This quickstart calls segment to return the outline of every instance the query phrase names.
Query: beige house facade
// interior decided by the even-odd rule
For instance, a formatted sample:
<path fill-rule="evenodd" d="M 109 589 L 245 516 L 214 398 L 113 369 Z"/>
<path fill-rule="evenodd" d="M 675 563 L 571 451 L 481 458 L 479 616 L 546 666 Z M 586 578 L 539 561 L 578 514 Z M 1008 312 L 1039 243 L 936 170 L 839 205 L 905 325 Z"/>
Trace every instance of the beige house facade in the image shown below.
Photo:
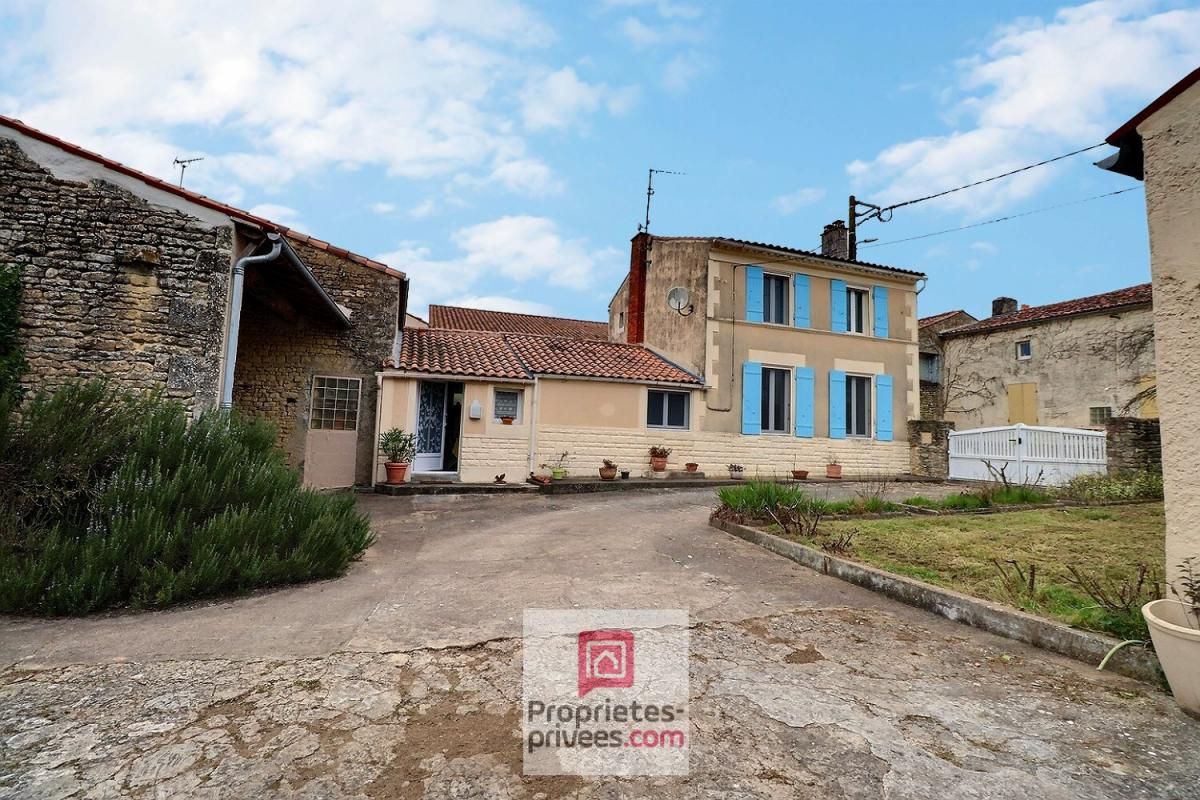
<path fill-rule="evenodd" d="M 1200 301 L 1196 292 L 1200 279 L 1200 145 L 1200 69 L 1196 69 L 1106 139 L 1120 150 L 1101 166 L 1144 181 L 1149 231 L 1154 300 L 1155 338 L 1166 508 L 1166 563 L 1168 579 L 1177 577 L 1179 564 L 1188 557 L 1200 558 L 1200 461 L 1195 456 L 1200 437 L 1200 406 L 1194 401 L 1195 374 L 1200 362 Z"/>
<path fill-rule="evenodd" d="M 940 360 L 938 382 L 942 418 L 955 423 L 957 430 L 1015 424 L 1102 429 L 1112 416 L 1157 417 L 1154 321 L 1150 284 L 1043 306 L 1019 308 L 1012 298 L 997 298 L 990 317 L 937 332 Z"/>

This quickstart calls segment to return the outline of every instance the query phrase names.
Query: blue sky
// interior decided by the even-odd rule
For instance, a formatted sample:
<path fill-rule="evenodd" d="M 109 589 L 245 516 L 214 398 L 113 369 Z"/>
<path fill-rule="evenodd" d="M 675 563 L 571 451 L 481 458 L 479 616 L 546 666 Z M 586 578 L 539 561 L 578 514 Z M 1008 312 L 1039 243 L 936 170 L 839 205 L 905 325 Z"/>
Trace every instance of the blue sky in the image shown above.
<path fill-rule="evenodd" d="M 853 4 L 693 2 L 689 0 L 603 0 L 569 3 L 482 0 L 405 2 L 183 3 L 15 2 L 0 10 L 0 112 L 168 179 L 174 156 L 205 156 L 188 171 L 188 186 L 408 271 L 416 303 L 445 302 L 600 319 L 628 264 L 628 242 L 642 218 L 647 167 L 687 172 L 658 179 L 651 230 L 664 235 L 721 235 L 815 249 L 823 224 L 845 216 L 848 193 L 883 204 L 927 194 L 1098 142 L 1200 62 L 1200 6 L 1167 0 L 1109 0 L 1079 5 L 1013 0 L 1004 3 L 864 2 Z M 882 243 L 1125 188 L 1132 182 L 1094 168 L 1104 150 L 897 212 L 892 222 L 862 228 L 882 245 L 860 250 L 861 258 L 928 272 L 922 315 L 958 307 L 985 315 L 992 297 L 1006 293 L 1033 305 L 1148 281 L 1147 240 L 1141 191 L 1008 222 L 904 244 Z"/>

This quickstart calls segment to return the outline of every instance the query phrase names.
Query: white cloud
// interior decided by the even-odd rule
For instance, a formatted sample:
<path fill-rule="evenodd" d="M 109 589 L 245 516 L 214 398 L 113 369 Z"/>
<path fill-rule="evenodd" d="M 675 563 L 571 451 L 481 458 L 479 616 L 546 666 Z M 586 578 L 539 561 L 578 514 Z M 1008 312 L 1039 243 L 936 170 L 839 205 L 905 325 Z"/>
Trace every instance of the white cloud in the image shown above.
<path fill-rule="evenodd" d="M 820 201 L 826 194 L 824 189 L 813 187 L 805 187 L 796 191 L 775 197 L 772 201 L 772 206 L 780 215 L 791 215 L 801 208 Z"/>
<path fill-rule="evenodd" d="M 695 52 L 679 53 L 671 58 L 664 67 L 660 80 L 661 85 L 669 91 L 678 93 L 687 90 L 694 80 L 706 71 L 707 66 L 703 58 Z"/>
<path fill-rule="evenodd" d="M 969 245 L 970 249 L 989 255 L 995 255 L 998 249 L 995 244 L 989 241 L 976 241 Z"/>
<path fill-rule="evenodd" d="M 372 212 L 381 216 L 388 216 L 393 214 L 397 211 L 397 207 L 394 203 L 386 202 L 377 202 L 371 204 L 369 207 Z"/>
<path fill-rule="evenodd" d="M 429 217 L 437 210 L 437 204 L 431 197 L 410 208 L 407 213 L 410 218 L 417 219 L 424 219 Z"/>
<path fill-rule="evenodd" d="M 472 296 L 450 298 L 445 304 L 488 310 L 537 315 L 553 315 L 553 309 L 546 304 L 512 297 L 492 295 L 484 296 Z"/>
<path fill-rule="evenodd" d="M 560 193 L 565 185 L 544 162 L 533 158 L 523 158 L 502 163 L 493 170 L 490 176 L 490 181 L 499 183 L 512 191 L 533 196 L 542 196 Z"/>
<path fill-rule="evenodd" d="M 702 13 L 702 9 L 698 6 L 687 3 L 671 2 L 671 0 L 604 0 L 604 6 L 608 8 L 651 8 L 661 17 L 668 19 L 693 19 L 699 17 Z"/>
<path fill-rule="evenodd" d="M 591 84 L 581 80 L 572 67 L 564 68 L 531 78 L 521 92 L 523 122 L 531 130 L 568 127 L 584 115 L 592 113 L 604 106 L 613 115 L 628 113 L 637 97 L 636 86 L 613 89 L 602 83 Z"/>
<path fill-rule="evenodd" d="M 273 222 L 302 232 L 307 232 L 307 227 L 301 219 L 298 211 L 288 206 L 271 203 L 265 203 L 254 206 L 247 211 L 251 214 Z"/>
<path fill-rule="evenodd" d="M 436 259 L 427 245 L 405 241 L 394 251 L 380 255 L 378 259 L 407 273 L 412 281 L 411 307 L 416 309 L 452 298 L 486 296 L 474 288 L 485 279 L 499 279 L 507 283 L 544 285 L 582 292 L 590 287 L 597 272 L 616 275 L 620 266 L 618 252 L 612 248 L 594 249 L 584 239 L 564 237 L 552 219 L 518 214 L 458 229 L 450 238 L 460 252 L 456 258 Z"/>
<path fill-rule="evenodd" d="M 1200 60 L 1200 9 L 1161 10 L 1160 4 L 1144 0 L 1102 0 L 1059 10 L 1051 20 L 1023 19 L 995 31 L 981 54 L 957 63 L 958 83 L 950 92 L 949 116 L 960 123 L 957 130 L 890 145 L 871 160 L 850 162 L 846 171 L 875 202 L 897 202 L 973 181 L 1098 141 L 1124 120 L 1121 110 L 1140 106 L 1180 78 Z M 931 202 L 941 207 L 979 216 L 1033 195 L 1062 170 L 1052 165 Z"/>
<path fill-rule="evenodd" d="M 282 15 L 273 6 L 218 0 L 205 5 L 110 3 L 99 0 L 56 0 L 18 5 L 23 36 L 0 58 L 1 112 L 166 178 L 176 155 L 205 155 L 207 160 L 188 171 L 188 186 L 228 199 L 238 183 L 277 188 L 296 177 L 331 168 L 377 168 L 394 177 L 424 179 L 469 173 L 485 179 L 516 153 L 528 160 L 527 143 L 515 133 L 511 113 L 529 76 L 553 73 L 554 67 L 542 63 L 554 33 L 519 0 L 422 0 L 400 4 L 345 0 L 334 9 L 318 0 L 298 0 Z M 204 154 L 180 145 L 198 129 L 221 130 L 221 152 Z M 598 104 L 586 104 L 580 111 L 627 108 L 629 102 L 606 89 Z M 543 175 L 538 181 L 497 179 L 500 186 L 541 191 L 550 180 Z"/>

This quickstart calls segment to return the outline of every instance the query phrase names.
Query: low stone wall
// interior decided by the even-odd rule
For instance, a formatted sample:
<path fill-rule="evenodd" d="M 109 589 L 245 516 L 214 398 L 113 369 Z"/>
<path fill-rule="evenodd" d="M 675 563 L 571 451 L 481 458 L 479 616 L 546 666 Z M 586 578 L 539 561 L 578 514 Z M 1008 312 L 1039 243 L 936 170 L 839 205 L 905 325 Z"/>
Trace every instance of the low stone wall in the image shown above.
<path fill-rule="evenodd" d="M 1107 467 L 1109 472 L 1150 470 L 1157 472 L 1162 472 L 1160 428 L 1159 419 L 1145 419 L 1130 417 L 1114 417 L 1109 420 L 1106 427 L 1107 445 Z"/>
<path fill-rule="evenodd" d="M 945 479 L 949 477 L 948 445 L 949 441 L 948 433 L 955 429 L 955 423 L 939 420 L 924 419 L 908 421 L 908 437 L 910 456 L 910 470 L 913 475 L 938 479 Z"/>

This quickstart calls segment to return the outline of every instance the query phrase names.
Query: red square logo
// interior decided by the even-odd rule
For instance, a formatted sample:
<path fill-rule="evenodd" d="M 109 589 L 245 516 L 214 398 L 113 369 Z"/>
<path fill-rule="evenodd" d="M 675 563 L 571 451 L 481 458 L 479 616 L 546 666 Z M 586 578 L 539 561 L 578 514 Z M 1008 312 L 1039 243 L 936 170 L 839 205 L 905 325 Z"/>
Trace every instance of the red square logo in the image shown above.
<path fill-rule="evenodd" d="M 628 688 L 634 685 L 634 634 L 627 630 L 606 629 L 579 632 L 577 644 L 578 679 L 578 693 L 581 698 L 595 688 Z"/>

